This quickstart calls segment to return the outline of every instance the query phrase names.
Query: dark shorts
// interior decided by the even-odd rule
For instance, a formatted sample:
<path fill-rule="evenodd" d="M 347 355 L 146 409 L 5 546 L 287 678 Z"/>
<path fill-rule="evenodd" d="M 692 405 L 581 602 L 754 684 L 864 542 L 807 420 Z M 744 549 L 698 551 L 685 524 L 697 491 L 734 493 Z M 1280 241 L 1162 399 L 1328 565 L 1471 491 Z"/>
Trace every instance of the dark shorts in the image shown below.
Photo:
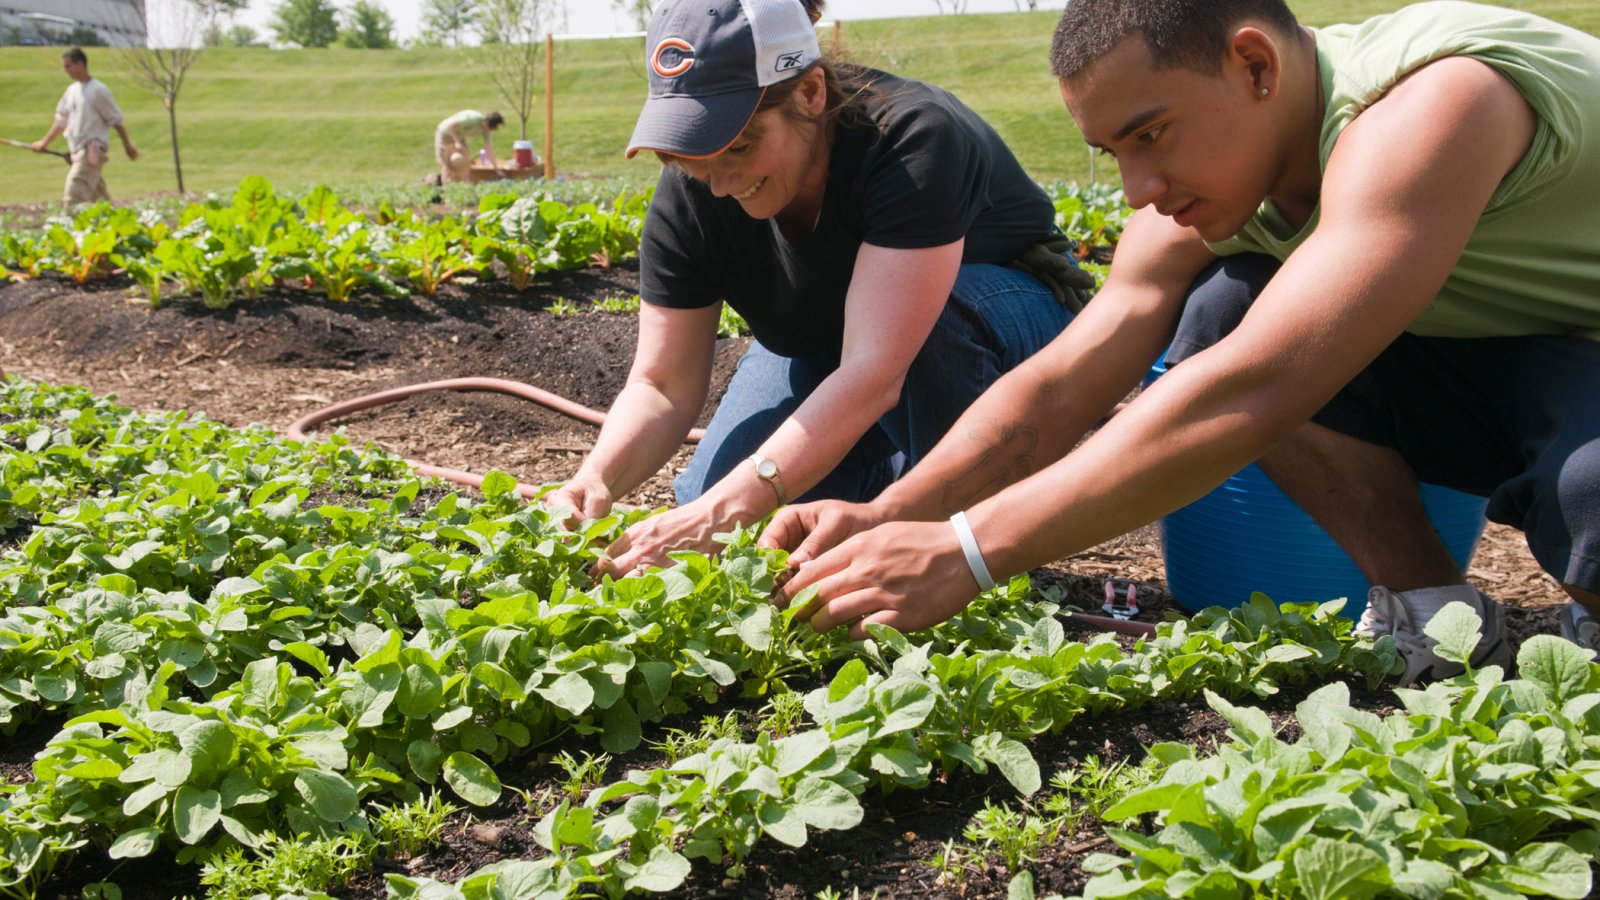
<path fill-rule="evenodd" d="M 1575 337 L 1435 338 L 1402 335 L 1313 418 L 1317 423 L 1368 442 L 1394 448 L 1410 463 L 1420 480 L 1488 497 L 1488 518 L 1522 530 L 1538 563 L 1559 581 L 1600 593 L 1600 342 Z M 1170 366 L 1213 344 L 1232 331 L 1278 266 L 1270 257 L 1247 255 L 1225 258 L 1200 277 L 1188 300 L 1167 360 Z"/>

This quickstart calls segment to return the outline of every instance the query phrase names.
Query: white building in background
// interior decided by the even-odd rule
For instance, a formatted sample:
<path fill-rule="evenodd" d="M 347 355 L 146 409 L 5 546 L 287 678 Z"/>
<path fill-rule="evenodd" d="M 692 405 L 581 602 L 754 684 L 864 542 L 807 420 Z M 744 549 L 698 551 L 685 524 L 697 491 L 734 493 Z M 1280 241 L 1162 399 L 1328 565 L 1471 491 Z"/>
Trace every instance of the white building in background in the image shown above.
<path fill-rule="evenodd" d="M 92 42 L 85 39 L 85 33 L 92 33 L 108 46 L 144 46 L 147 38 L 145 0 L 0 0 L 0 44 L 23 44 L 56 45 Z"/>

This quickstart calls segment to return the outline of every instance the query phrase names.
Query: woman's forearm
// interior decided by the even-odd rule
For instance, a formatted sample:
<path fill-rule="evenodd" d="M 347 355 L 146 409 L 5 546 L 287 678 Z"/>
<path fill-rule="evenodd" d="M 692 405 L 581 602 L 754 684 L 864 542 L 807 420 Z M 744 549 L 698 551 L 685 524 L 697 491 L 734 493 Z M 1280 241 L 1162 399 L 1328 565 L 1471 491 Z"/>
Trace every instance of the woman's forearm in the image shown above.
<path fill-rule="evenodd" d="M 661 469 L 681 444 L 703 405 L 673 400 L 653 385 L 642 381 L 629 381 L 613 403 L 593 448 L 573 480 L 594 479 L 604 484 L 612 497 L 619 497 L 633 490 Z"/>

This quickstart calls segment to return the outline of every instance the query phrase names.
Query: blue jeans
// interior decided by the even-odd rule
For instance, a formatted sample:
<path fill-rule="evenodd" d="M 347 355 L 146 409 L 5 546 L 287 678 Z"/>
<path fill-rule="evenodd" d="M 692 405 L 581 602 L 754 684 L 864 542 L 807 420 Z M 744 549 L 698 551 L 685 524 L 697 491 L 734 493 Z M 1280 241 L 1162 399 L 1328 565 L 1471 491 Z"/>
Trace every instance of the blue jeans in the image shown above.
<path fill-rule="evenodd" d="M 1052 340 L 1073 317 L 1048 289 L 1019 269 L 991 264 L 962 265 L 950 297 L 933 330 L 907 372 L 899 403 L 876 423 L 822 481 L 794 501 L 837 499 L 861 501 L 870 499 L 917 463 L 943 436 L 963 412 L 995 381 Z M 832 353 L 783 358 L 754 342 L 742 359 L 688 467 L 673 483 L 680 506 L 697 498 L 756 451 L 839 364 Z"/>

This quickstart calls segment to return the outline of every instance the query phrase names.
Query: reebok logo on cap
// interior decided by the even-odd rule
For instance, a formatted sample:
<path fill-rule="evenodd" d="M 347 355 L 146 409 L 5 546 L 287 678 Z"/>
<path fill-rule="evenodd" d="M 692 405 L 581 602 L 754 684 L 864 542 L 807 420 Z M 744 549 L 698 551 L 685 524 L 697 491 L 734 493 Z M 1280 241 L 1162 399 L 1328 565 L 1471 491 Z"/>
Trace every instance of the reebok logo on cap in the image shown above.
<path fill-rule="evenodd" d="M 686 41 L 678 38 L 666 38 L 658 44 L 651 57 L 651 65 L 655 73 L 664 78 L 675 77 L 688 71 L 695 63 L 695 48 Z"/>
<path fill-rule="evenodd" d="M 780 54 L 777 59 L 776 68 L 775 70 L 780 72 L 793 69 L 797 69 L 802 67 L 805 53 L 802 49 L 794 52 Z"/>

